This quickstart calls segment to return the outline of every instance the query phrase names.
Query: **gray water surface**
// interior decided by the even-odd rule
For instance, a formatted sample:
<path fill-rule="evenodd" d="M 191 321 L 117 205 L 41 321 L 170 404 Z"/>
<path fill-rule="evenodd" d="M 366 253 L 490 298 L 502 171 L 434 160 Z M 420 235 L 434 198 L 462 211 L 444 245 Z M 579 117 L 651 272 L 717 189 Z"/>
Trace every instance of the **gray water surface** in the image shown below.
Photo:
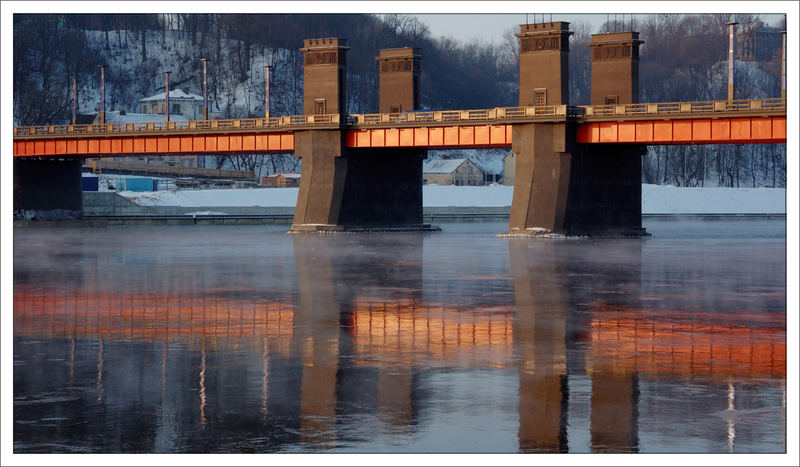
<path fill-rule="evenodd" d="M 507 224 L 442 224 L 443 232 L 432 234 L 287 235 L 285 226 L 215 226 L 92 228 L 18 228 L 14 230 L 14 449 L 15 453 L 358 452 L 393 453 L 502 452 L 780 453 L 786 450 L 786 246 L 784 221 L 731 221 L 645 220 L 652 237 L 641 239 L 527 239 L 495 237 Z"/>

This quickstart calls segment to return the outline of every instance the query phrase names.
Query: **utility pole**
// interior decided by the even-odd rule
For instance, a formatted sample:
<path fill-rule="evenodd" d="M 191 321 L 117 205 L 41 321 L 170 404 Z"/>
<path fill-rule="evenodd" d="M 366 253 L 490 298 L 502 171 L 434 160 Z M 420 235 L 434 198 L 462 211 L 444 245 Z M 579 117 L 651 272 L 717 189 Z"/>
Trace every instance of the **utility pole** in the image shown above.
<path fill-rule="evenodd" d="M 269 83 L 270 85 L 270 66 L 265 64 L 265 117 L 268 121 L 270 117 L 270 109 L 269 105 L 270 101 L 269 98 L 270 88 Z"/>
<path fill-rule="evenodd" d="M 168 126 L 169 122 L 169 75 L 170 71 L 164 71 L 165 77 L 165 122 Z"/>
<path fill-rule="evenodd" d="M 105 97 L 104 74 L 104 66 L 100 64 L 101 82 L 101 103 L 100 120 L 100 124 L 105 125 Z"/>
<path fill-rule="evenodd" d="M 72 118 L 72 125 L 76 125 L 77 109 L 77 87 L 76 76 L 72 76 L 72 95 L 73 99 Z"/>
<path fill-rule="evenodd" d="M 728 93 L 727 98 L 728 102 L 732 102 L 734 99 L 734 40 L 735 42 L 734 26 L 739 23 L 733 22 L 728 22 L 729 27 L 729 31 L 728 72 Z"/>
<path fill-rule="evenodd" d="M 782 48 L 781 83 L 781 99 L 783 99 L 785 105 L 787 80 L 786 79 L 786 31 L 782 31 Z"/>
<path fill-rule="evenodd" d="M 202 58 L 201 60 L 203 64 L 203 120 L 206 121 L 208 120 L 208 110 L 207 89 L 207 71 L 206 67 L 207 63 L 207 58 Z"/>

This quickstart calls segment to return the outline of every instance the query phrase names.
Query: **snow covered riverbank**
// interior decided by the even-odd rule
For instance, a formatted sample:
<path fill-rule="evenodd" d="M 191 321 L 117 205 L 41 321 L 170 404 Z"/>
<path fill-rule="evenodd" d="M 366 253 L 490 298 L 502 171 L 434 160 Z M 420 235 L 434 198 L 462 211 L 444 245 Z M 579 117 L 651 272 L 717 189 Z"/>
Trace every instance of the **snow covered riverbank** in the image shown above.
<path fill-rule="evenodd" d="M 644 184 L 642 188 L 642 213 L 647 214 L 780 214 L 786 212 L 786 194 L 783 188 L 727 188 L 705 187 L 690 188 Z M 298 188 L 261 188 L 253 189 L 186 190 L 150 192 L 121 192 L 120 194 L 142 206 L 217 207 L 244 207 L 248 206 L 271 207 L 294 207 L 297 199 Z M 511 205 L 513 190 L 512 186 L 448 186 L 424 185 L 423 190 L 423 206 L 428 207 L 502 207 Z"/>

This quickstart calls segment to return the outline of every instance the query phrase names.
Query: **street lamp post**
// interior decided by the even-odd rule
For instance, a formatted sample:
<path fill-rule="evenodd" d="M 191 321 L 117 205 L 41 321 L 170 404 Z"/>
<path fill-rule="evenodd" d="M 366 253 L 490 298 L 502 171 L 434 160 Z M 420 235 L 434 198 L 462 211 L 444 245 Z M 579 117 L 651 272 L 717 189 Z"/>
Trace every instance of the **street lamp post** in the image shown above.
<path fill-rule="evenodd" d="M 270 66 L 265 65 L 265 117 L 267 120 L 270 118 L 269 97 L 270 70 Z"/>
<path fill-rule="evenodd" d="M 105 126 L 105 97 L 104 74 L 104 66 L 100 64 L 101 82 L 101 100 L 100 123 Z"/>
<path fill-rule="evenodd" d="M 165 77 L 165 122 L 168 126 L 169 122 L 169 75 L 170 71 L 164 71 Z"/>
<path fill-rule="evenodd" d="M 208 120 L 208 110 L 207 89 L 207 67 L 206 69 L 207 61 L 206 57 L 201 59 L 203 66 L 203 120 L 206 121 Z"/>
<path fill-rule="evenodd" d="M 728 62 L 728 94 L 727 98 L 730 103 L 734 100 L 734 39 L 735 41 L 734 26 L 739 23 L 733 22 L 729 22 L 729 39 Z"/>
<path fill-rule="evenodd" d="M 786 78 L 786 31 L 782 31 L 782 55 L 781 78 L 781 97 L 784 101 L 785 106 L 786 92 L 787 81 Z"/>
<path fill-rule="evenodd" d="M 77 87 L 76 76 L 72 76 L 72 95 L 73 99 L 72 114 L 72 125 L 76 125 L 77 109 Z"/>

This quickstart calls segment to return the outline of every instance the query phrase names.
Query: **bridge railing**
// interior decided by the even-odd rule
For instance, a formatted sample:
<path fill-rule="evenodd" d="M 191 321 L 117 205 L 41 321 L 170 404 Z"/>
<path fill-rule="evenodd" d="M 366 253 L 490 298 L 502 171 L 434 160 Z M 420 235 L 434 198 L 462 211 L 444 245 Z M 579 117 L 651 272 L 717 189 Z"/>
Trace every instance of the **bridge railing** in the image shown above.
<path fill-rule="evenodd" d="M 652 103 L 580 106 L 583 111 L 583 116 L 631 116 L 661 114 L 689 114 L 702 113 L 752 111 L 757 110 L 780 110 L 786 107 L 785 99 L 777 98 L 769 98 L 767 99 L 735 100 L 731 101 L 708 101 L 686 102 Z"/>
<path fill-rule="evenodd" d="M 31 126 L 14 128 L 14 136 L 59 135 L 73 135 L 134 133 L 167 132 L 173 131 L 182 132 L 193 130 L 206 130 L 255 129 L 292 127 L 339 124 L 341 115 L 335 114 L 327 114 L 325 115 L 308 115 L 273 117 L 268 119 L 262 118 L 228 119 L 197 121 L 187 121 L 97 124 Z"/>
<path fill-rule="evenodd" d="M 550 106 L 508 107 L 501 107 L 490 109 L 441 111 L 420 111 L 399 113 L 355 114 L 349 116 L 348 122 L 361 126 L 413 123 L 455 123 L 489 121 L 499 119 L 519 119 L 540 117 L 545 118 L 562 117 L 582 115 L 582 111 L 575 107 L 563 105 L 552 105 Z"/>
<path fill-rule="evenodd" d="M 339 114 L 285 116 L 265 118 L 223 119 L 219 120 L 97 124 L 14 127 L 14 136 L 32 136 L 134 134 L 182 132 L 199 130 L 212 131 L 216 130 L 283 129 L 289 130 L 318 125 L 337 125 L 345 123 L 357 126 L 384 126 L 396 124 L 411 124 L 460 123 L 539 119 L 566 118 L 695 114 L 704 113 L 762 111 L 778 111 L 786 108 L 786 100 L 781 98 L 746 100 L 651 103 L 581 106 L 556 105 L 542 106 L 498 107 L 490 109 L 466 110 L 422 111 L 395 113 L 361 114 L 348 115 L 343 123 Z"/>

